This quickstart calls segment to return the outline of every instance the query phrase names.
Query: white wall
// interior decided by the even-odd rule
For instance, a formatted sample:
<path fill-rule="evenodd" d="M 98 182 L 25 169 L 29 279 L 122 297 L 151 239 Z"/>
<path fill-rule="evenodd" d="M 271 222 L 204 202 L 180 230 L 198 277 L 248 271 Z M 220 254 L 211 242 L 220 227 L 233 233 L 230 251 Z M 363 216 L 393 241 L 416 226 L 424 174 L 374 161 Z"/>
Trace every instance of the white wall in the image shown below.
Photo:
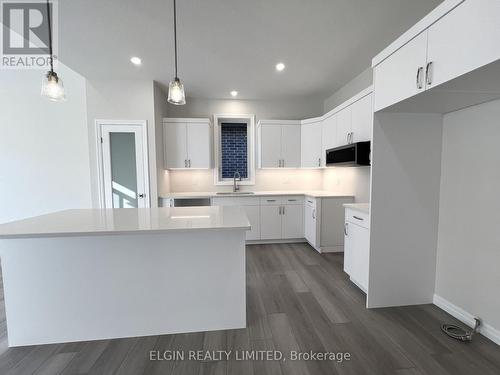
<path fill-rule="evenodd" d="M 354 78 L 324 101 L 324 113 L 326 113 L 344 102 L 356 94 L 368 87 L 372 85 L 373 81 L 373 71 L 371 67 L 370 67 L 364 71 Z"/>
<path fill-rule="evenodd" d="M 370 252 L 370 266 L 367 302 L 368 307 L 380 307 L 432 303 L 434 291 L 438 227 L 442 132 L 442 116 L 434 114 L 378 113 L 375 116 L 373 134 L 371 205 Z"/>
<path fill-rule="evenodd" d="M 67 95 L 67 102 L 54 103 L 39 95 L 44 71 L 22 70 L 24 71 L 0 70 L 0 223 L 69 208 L 91 208 L 91 197 L 86 110 L 85 79 L 59 62 L 58 73 L 63 80 Z"/>
<path fill-rule="evenodd" d="M 161 196 L 169 192 L 170 190 L 169 171 L 164 169 L 163 131 L 163 118 L 167 116 L 167 111 L 168 107 L 167 100 L 167 95 L 163 91 L 158 83 L 154 82 L 153 84 L 154 108 L 155 133 L 156 155 L 156 168 L 158 188 L 158 195 Z"/>
<path fill-rule="evenodd" d="M 168 117 L 210 117 L 214 114 L 255 114 L 258 122 L 259 119 L 285 119 L 296 120 L 319 116 L 323 114 L 323 106 L 322 99 L 318 97 L 310 97 L 306 98 L 301 98 L 282 100 L 237 100 L 209 99 L 187 98 L 187 104 L 183 106 L 168 105 Z"/>
<path fill-rule="evenodd" d="M 339 193 L 354 194 L 356 203 L 365 203 L 370 202 L 370 167 L 333 167 L 324 169 L 322 179 L 323 177 L 322 188 L 323 190 L 339 192 Z"/>
<path fill-rule="evenodd" d="M 241 186 L 241 191 L 250 190 L 266 191 L 273 190 L 321 190 L 322 186 L 322 170 L 292 169 L 256 169 L 256 184 L 251 186 Z M 188 171 L 176 170 L 170 172 L 170 188 L 172 192 L 197 191 L 195 192 L 208 191 L 230 191 L 233 186 L 218 186 L 214 185 L 213 170 L 190 170 Z"/>
<path fill-rule="evenodd" d="M 154 99 L 154 89 L 152 81 L 141 81 L 127 80 L 116 81 L 95 80 L 91 81 L 87 81 L 88 129 L 88 134 L 91 164 L 92 192 L 94 206 L 98 208 L 98 194 L 95 127 L 95 119 L 131 120 L 146 120 L 148 125 L 148 146 L 151 206 L 156 206 L 158 201 L 157 196 L 157 175 L 156 164 L 157 160 L 155 134 L 156 136 L 155 122 Z"/>
<path fill-rule="evenodd" d="M 500 331 L 500 270 L 500 152 L 498 146 L 500 135 L 500 102 L 498 100 L 444 115 L 440 208 L 436 276 L 436 294 L 473 315 L 481 317 L 485 322 Z"/>

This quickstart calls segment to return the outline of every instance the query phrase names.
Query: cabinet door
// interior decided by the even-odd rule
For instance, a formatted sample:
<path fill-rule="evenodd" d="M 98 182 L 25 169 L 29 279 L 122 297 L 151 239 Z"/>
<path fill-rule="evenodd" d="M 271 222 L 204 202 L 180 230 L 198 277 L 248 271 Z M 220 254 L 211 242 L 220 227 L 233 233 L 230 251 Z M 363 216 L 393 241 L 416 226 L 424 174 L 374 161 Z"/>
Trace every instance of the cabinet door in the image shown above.
<path fill-rule="evenodd" d="M 306 239 L 312 246 L 317 246 L 316 214 L 315 210 L 312 206 L 305 205 L 304 212 L 304 235 Z"/>
<path fill-rule="evenodd" d="M 281 125 L 261 125 L 260 132 L 260 168 L 276 168 L 280 167 L 281 153 Z"/>
<path fill-rule="evenodd" d="M 371 136 L 373 124 L 373 116 L 372 93 L 355 102 L 352 106 L 352 131 L 353 137 L 352 141 L 355 142 L 367 141 L 371 140 Z"/>
<path fill-rule="evenodd" d="M 301 127 L 298 125 L 281 125 L 282 132 L 281 139 L 281 158 L 283 161 L 283 167 L 290 168 L 299 168 L 301 164 Z"/>
<path fill-rule="evenodd" d="M 366 293 L 368 285 L 369 255 L 369 230 L 353 223 L 349 223 L 348 231 L 352 247 L 352 252 L 351 277 Z"/>
<path fill-rule="evenodd" d="M 337 137 L 337 113 L 327 118 L 323 121 L 322 132 L 322 145 L 323 150 L 322 155 L 323 160 L 322 161 L 324 166 L 326 150 L 333 148 L 338 146 Z"/>
<path fill-rule="evenodd" d="M 343 267 L 345 272 L 349 275 L 351 275 L 352 271 L 353 245 L 353 242 L 350 231 L 349 222 L 345 222 L 344 227 L 344 263 Z"/>
<path fill-rule="evenodd" d="M 302 238 L 304 237 L 304 205 L 300 204 L 301 205 L 287 205 L 283 206 L 282 225 L 282 229 L 283 239 Z"/>
<path fill-rule="evenodd" d="M 322 166 L 322 160 L 321 162 L 322 152 L 322 122 L 316 122 L 318 123 L 307 124 L 301 125 L 301 166 L 307 168 L 317 168 Z"/>
<path fill-rule="evenodd" d="M 260 208 L 261 240 L 270 239 L 282 239 L 281 224 L 282 215 L 280 215 L 280 211 L 281 206 L 277 205 L 262 205 Z"/>
<path fill-rule="evenodd" d="M 210 127 L 208 123 L 187 123 L 187 152 L 188 166 L 191 168 L 203 168 L 207 169 L 211 167 L 211 154 L 210 150 L 211 138 Z"/>
<path fill-rule="evenodd" d="M 380 110 L 417 94 L 425 89 L 425 71 L 427 51 L 427 31 L 424 31 L 394 53 L 374 68 L 374 94 L 375 92 L 374 105 L 375 111 Z M 420 68 L 419 79 L 416 78 Z"/>
<path fill-rule="evenodd" d="M 337 113 L 337 137 L 336 135 L 337 146 L 345 145 L 349 143 L 349 135 L 352 129 L 352 109 L 350 105 L 349 107 L 345 108 Z"/>
<path fill-rule="evenodd" d="M 428 88 L 436 86 L 494 61 L 500 59 L 500 0 L 476 0 L 474 1 L 466 1 L 453 10 L 430 27 L 428 33 L 428 62 L 432 64 L 429 71 L 429 80 Z"/>
<path fill-rule="evenodd" d="M 246 240 L 261 240 L 260 225 L 260 206 L 242 206 L 248 218 L 251 225 L 251 230 L 246 232 Z"/>
<path fill-rule="evenodd" d="M 165 167 L 167 168 L 187 168 L 187 138 L 186 123 L 164 123 L 164 145 Z"/>

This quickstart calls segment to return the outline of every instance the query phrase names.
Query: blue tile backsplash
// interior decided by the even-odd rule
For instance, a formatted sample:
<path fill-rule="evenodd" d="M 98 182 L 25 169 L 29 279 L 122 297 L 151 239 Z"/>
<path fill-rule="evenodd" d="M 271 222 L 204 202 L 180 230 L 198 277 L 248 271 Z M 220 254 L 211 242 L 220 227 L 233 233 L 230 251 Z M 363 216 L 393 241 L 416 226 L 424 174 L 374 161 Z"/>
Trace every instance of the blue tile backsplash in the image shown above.
<path fill-rule="evenodd" d="M 243 179 L 248 177 L 247 158 L 247 125 L 240 123 L 221 123 L 221 130 L 222 172 L 222 178 L 233 178 L 235 172 L 238 171 Z"/>

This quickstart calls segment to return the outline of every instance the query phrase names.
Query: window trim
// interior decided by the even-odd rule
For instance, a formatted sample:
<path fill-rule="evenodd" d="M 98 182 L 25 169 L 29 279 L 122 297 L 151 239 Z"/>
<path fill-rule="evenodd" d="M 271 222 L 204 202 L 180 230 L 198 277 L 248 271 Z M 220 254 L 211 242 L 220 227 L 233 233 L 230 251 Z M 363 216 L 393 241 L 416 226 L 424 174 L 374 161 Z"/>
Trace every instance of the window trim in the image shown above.
<path fill-rule="evenodd" d="M 221 167 L 221 136 L 220 131 L 221 123 L 226 122 L 239 123 L 237 122 L 247 123 L 247 156 L 248 178 L 241 181 L 238 185 L 255 185 L 255 157 L 256 153 L 255 144 L 255 114 L 213 114 L 214 134 L 214 157 L 215 161 L 214 176 L 214 185 L 233 185 L 233 179 L 222 179 Z"/>

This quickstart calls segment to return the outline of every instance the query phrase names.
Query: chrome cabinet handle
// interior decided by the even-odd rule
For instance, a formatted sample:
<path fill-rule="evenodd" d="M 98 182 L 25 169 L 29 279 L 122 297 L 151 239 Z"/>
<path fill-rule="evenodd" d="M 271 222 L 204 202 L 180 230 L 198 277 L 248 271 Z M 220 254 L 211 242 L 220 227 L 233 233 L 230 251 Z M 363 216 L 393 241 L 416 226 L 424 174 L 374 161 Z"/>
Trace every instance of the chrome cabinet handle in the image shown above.
<path fill-rule="evenodd" d="M 344 226 L 344 233 L 347 237 L 348 233 L 348 223 L 345 223 Z"/>
<path fill-rule="evenodd" d="M 187 159 L 185 159 L 185 166 L 187 169 Z"/>
<path fill-rule="evenodd" d="M 352 131 L 351 133 L 351 145 L 353 142 L 353 137 L 354 133 Z"/>
<path fill-rule="evenodd" d="M 146 194 L 144 193 L 140 194 L 137 196 L 140 198 L 145 198 Z"/>
<path fill-rule="evenodd" d="M 432 85 L 433 71 L 433 62 L 428 62 L 426 68 L 426 81 L 427 85 Z"/>
<path fill-rule="evenodd" d="M 272 200 L 269 199 L 265 201 L 269 202 L 276 202 L 276 200 Z"/>
<path fill-rule="evenodd" d="M 316 219 L 316 209 L 313 209 L 312 214 L 313 219 Z"/>
<path fill-rule="evenodd" d="M 284 169 L 285 165 L 285 161 L 286 160 L 282 159 L 282 166 Z"/>
<path fill-rule="evenodd" d="M 363 221 L 364 219 L 357 216 L 353 216 L 353 218 L 358 220 Z"/>
<path fill-rule="evenodd" d="M 285 215 L 285 206 L 282 206 L 282 215 Z"/>
<path fill-rule="evenodd" d="M 318 161 L 318 166 L 321 166 L 321 158 L 319 158 Z"/>
<path fill-rule="evenodd" d="M 348 145 L 349 143 L 349 137 L 350 133 L 347 133 L 346 137 L 347 143 Z"/>
<path fill-rule="evenodd" d="M 422 89 L 423 87 L 422 79 L 421 78 L 423 71 L 423 67 L 420 67 L 417 69 L 416 82 L 417 89 Z"/>
<path fill-rule="evenodd" d="M 191 161 L 192 160 L 188 159 L 188 167 L 191 168 Z"/>

